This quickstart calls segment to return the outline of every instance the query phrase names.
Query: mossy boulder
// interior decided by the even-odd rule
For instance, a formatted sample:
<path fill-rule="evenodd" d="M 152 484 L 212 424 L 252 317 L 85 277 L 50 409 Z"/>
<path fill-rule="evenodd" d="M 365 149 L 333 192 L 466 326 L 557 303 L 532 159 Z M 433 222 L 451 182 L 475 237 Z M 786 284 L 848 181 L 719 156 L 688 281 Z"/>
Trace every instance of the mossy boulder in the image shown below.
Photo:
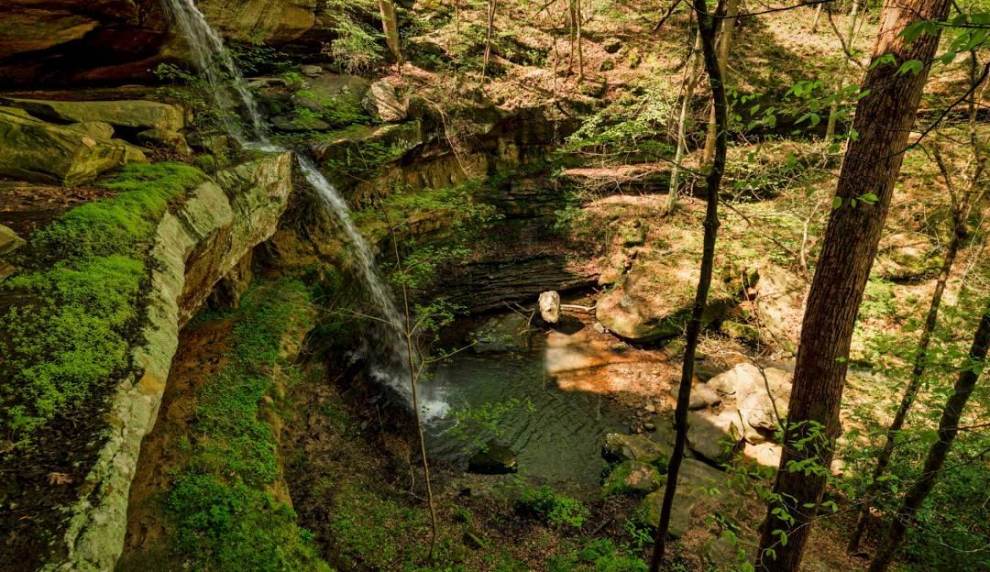
<path fill-rule="evenodd" d="M 72 186 L 94 180 L 103 173 L 132 162 L 146 162 L 146 157 L 140 149 L 123 141 L 113 138 L 113 129 L 111 125 L 101 122 L 85 122 L 66 125 L 57 125 L 40 120 L 19 108 L 0 107 L 0 175 L 32 181 L 49 182 Z"/>
<path fill-rule="evenodd" d="M 603 484 L 603 492 L 607 495 L 623 494 L 640 495 L 649 494 L 663 485 L 664 480 L 656 466 L 638 461 L 626 461 L 614 467 Z"/>
<path fill-rule="evenodd" d="M 615 461 L 634 461 L 654 465 L 660 467 L 665 467 L 672 453 L 672 446 L 668 443 L 663 443 L 656 441 L 645 435 L 631 434 L 610 433 L 605 436 L 602 447 L 602 455 L 606 460 Z"/>

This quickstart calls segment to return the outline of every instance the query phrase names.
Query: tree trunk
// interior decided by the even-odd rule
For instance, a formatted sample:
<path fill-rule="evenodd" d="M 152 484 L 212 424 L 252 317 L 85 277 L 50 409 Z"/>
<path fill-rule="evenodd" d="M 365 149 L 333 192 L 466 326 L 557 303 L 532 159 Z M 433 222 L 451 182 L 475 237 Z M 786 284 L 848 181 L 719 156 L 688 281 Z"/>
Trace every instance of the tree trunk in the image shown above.
<path fill-rule="evenodd" d="M 683 90 L 680 110 L 678 119 L 676 136 L 677 142 L 673 166 L 671 172 L 666 210 L 671 213 L 676 207 L 678 197 L 680 166 L 686 151 L 686 125 L 691 101 L 700 76 L 698 68 L 698 53 L 701 49 L 701 37 L 700 32 L 696 36 L 696 40 L 689 55 Z"/>
<path fill-rule="evenodd" d="M 730 52 L 733 34 L 736 23 L 735 17 L 738 13 L 738 0 L 725 0 L 725 16 L 721 23 L 720 31 L 718 37 L 718 58 L 721 76 L 724 82 L 727 77 L 728 61 Z M 705 144 L 701 164 L 706 165 L 710 164 L 714 155 L 715 142 L 717 131 L 714 106 L 710 110 Z"/>
<path fill-rule="evenodd" d="M 922 473 L 906 495 L 903 504 L 893 519 L 886 537 L 880 546 L 869 568 L 869 572 L 885 572 L 889 566 L 906 533 L 908 526 L 912 524 L 918 510 L 934 486 L 958 431 L 959 423 L 965 406 L 983 369 L 990 344 L 990 305 L 988 305 L 975 335 L 968 360 L 964 365 L 955 385 L 953 393 L 948 399 L 939 423 L 938 439 L 929 450 Z"/>
<path fill-rule="evenodd" d="M 873 502 L 882 487 L 880 479 L 886 471 L 894 450 L 897 437 L 902 429 L 908 413 L 920 389 L 928 358 L 928 353 L 932 335 L 937 325 L 939 312 L 947 282 L 965 234 L 965 219 L 956 221 L 953 231 L 953 235 L 949 242 L 918 343 L 910 379 L 893 420 L 886 432 L 884 446 L 879 455 L 872 475 L 871 482 L 863 498 L 856 526 L 847 548 L 850 553 L 857 551 L 868 521 L 869 511 Z"/>
<path fill-rule="evenodd" d="M 707 205 L 704 226 L 703 248 L 700 273 L 691 319 L 687 327 L 685 353 L 675 415 L 676 434 L 675 445 L 669 464 L 665 489 L 650 567 L 651 572 L 658 572 L 664 556 L 666 536 L 669 528 L 672 507 L 677 485 L 679 470 L 686 446 L 687 428 L 687 417 L 697 344 L 702 327 L 702 320 L 712 279 L 718 224 L 718 198 L 726 161 L 727 134 L 725 128 L 727 121 L 727 109 L 726 96 L 715 47 L 716 19 L 708 13 L 705 0 L 694 0 L 694 9 L 697 17 L 705 67 L 708 77 L 719 127 L 714 160 L 706 178 Z M 720 15 L 724 12 L 720 3 L 715 15 Z"/>
<path fill-rule="evenodd" d="M 494 22 L 497 4 L 497 0 L 489 0 L 487 20 L 487 30 L 486 34 L 482 73 L 482 82 L 485 81 L 491 53 L 491 46 L 494 29 Z"/>
<path fill-rule="evenodd" d="M 395 5 L 391 0 L 379 0 L 379 5 L 384 33 L 387 46 L 395 59 L 397 64 L 401 64 L 403 60 L 399 36 L 397 16 Z"/>
<path fill-rule="evenodd" d="M 914 22 L 945 19 L 948 11 L 949 0 L 889 0 L 884 8 L 873 57 L 874 62 L 882 56 L 891 55 L 895 62 L 872 66 L 863 85 L 867 95 L 858 103 L 854 126 L 860 137 L 850 142 L 840 174 L 836 196 L 837 207 L 832 211 L 805 312 L 785 431 L 785 445 L 756 560 L 759 571 L 797 571 L 832 461 L 834 442 L 840 431 L 839 412 L 850 345 L 856 318 L 890 204 L 894 187 L 941 30 L 906 42 L 901 33 Z M 910 59 L 923 62 L 920 73 L 897 74 L 901 65 Z"/>
<path fill-rule="evenodd" d="M 848 16 L 849 20 L 844 40 L 848 54 L 844 54 L 843 64 L 839 72 L 839 76 L 836 82 L 836 92 L 831 102 L 826 131 L 825 140 L 828 144 L 831 142 L 834 136 L 836 128 L 838 115 L 839 99 L 840 94 L 844 87 L 844 76 L 849 66 L 849 60 L 853 51 L 853 46 L 855 39 L 856 25 L 859 7 L 859 0 L 853 0 L 852 7 Z"/>

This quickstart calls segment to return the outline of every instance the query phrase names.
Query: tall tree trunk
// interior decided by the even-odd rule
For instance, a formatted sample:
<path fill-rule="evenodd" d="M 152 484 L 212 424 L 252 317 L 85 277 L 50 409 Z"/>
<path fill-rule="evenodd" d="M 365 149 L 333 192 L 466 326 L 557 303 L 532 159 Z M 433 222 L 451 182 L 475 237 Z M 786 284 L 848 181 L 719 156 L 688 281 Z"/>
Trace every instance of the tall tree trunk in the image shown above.
<path fill-rule="evenodd" d="M 686 151 L 686 126 L 690 108 L 690 103 L 693 98 L 694 91 L 700 78 L 698 55 L 702 48 L 701 44 L 702 40 L 699 32 L 688 58 L 686 74 L 684 78 L 681 103 L 678 119 L 676 136 L 677 142 L 674 160 L 671 172 L 666 210 L 671 213 L 676 208 L 679 192 L 679 184 L 680 166 Z"/>
<path fill-rule="evenodd" d="M 831 142 L 834 136 L 837 123 L 839 103 L 839 97 L 844 87 L 844 76 L 848 69 L 855 39 L 856 26 L 859 8 L 859 0 L 854 0 L 848 18 L 849 19 L 845 37 L 842 41 L 845 43 L 846 49 L 849 53 L 844 55 L 843 63 L 839 72 L 839 76 L 836 82 L 835 94 L 831 103 L 827 123 L 825 139 L 827 143 Z"/>
<path fill-rule="evenodd" d="M 399 36 L 397 16 L 395 5 L 392 0 L 379 0 L 379 5 L 382 23 L 387 46 L 395 59 L 397 64 L 401 64 L 403 60 Z"/>
<path fill-rule="evenodd" d="M 855 528 L 847 549 L 851 553 L 857 551 L 868 522 L 868 516 L 873 501 L 882 488 L 881 478 L 888 468 L 895 446 L 897 437 L 902 429 L 909 411 L 920 389 L 928 358 L 928 353 L 932 335 L 937 325 L 939 312 L 947 282 L 965 234 L 965 219 L 960 220 L 958 215 L 954 213 L 955 222 L 952 236 L 947 248 L 916 350 L 911 376 L 893 420 L 886 432 L 884 445 L 879 455 L 871 478 L 871 482 L 863 498 Z"/>
<path fill-rule="evenodd" d="M 983 370 L 990 343 L 990 305 L 988 305 L 975 335 L 968 360 L 964 365 L 955 385 L 953 393 L 948 399 L 939 423 L 938 438 L 929 451 L 921 475 L 905 496 L 903 504 L 893 519 L 887 534 L 880 546 L 869 568 L 869 572 L 886 572 L 909 527 L 913 522 L 917 512 L 935 484 L 957 434 L 962 413 Z"/>
<path fill-rule="evenodd" d="M 482 82 L 484 82 L 486 78 L 487 70 L 489 64 L 491 51 L 491 46 L 494 30 L 494 22 L 497 4 L 497 0 L 489 0 L 487 19 L 487 26 L 482 73 Z"/>
<path fill-rule="evenodd" d="M 677 485 L 679 470 L 685 450 L 688 425 L 687 418 L 697 345 L 702 327 L 702 321 L 712 279 L 717 234 L 719 225 L 718 214 L 718 201 L 721 182 L 725 168 L 727 139 L 726 129 L 727 117 L 726 96 L 715 47 L 716 19 L 707 12 L 706 0 L 694 0 L 693 5 L 698 23 L 704 61 L 719 126 L 715 157 L 706 178 L 707 205 L 704 226 L 703 248 L 700 273 L 691 319 L 687 327 L 685 353 L 675 415 L 676 435 L 674 449 L 670 460 L 664 494 L 651 562 L 650 572 L 658 572 L 664 556 L 666 536 L 669 528 L 672 507 Z M 716 15 L 721 15 L 723 11 L 721 3 L 716 10 Z"/>
<path fill-rule="evenodd" d="M 718 37 L 718 60 L 723 81 L 727 78 L 728 60 L 731 48 L 733 34 L 736 23 L 736 17 L 738 13 L 738 0 L 725 0 L 725 16 L 722 20 Z M 709 116 L 706 138 L 702 159 L 702 164 L 707 165 L 711 163 L 714 153 L 717 130 L 714 106 L 712 106 Z"/>
<path fill-rule="evenodd" d="M 881 56 L 893 55 L 894 63 L 871 66 L 864 84 L 866 95 L 858 104 L 853 126 L 860 136 L 848 145 L 837 188 L 836 205 L 830 217 L 805 312 L 785 431 L 785 445 L 755 563 L 760 571 L 797 571 L 824 489 L 833 454 L 834 442 L 840 431 L 839 412 L 854 324 L 892 197 L 894 186 L 940 34 L 940 29 L 907 42 L 901 33 L 914 22 L 945 19 L 950 0 L 890 0 L 885 4 L 873 56 L 874 63 Z M 897 74 L 901 65 L 910 59 L 923 62 L 920 73 Z M 795 468 L 817 465 L 814 471 Z"/>

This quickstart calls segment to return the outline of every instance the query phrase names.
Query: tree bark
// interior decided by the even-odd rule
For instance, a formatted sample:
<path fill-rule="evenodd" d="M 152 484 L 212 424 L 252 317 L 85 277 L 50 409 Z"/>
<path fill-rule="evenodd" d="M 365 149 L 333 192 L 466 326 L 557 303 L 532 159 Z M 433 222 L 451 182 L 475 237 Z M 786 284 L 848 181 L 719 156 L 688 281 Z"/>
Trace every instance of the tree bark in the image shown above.
<path fill-rule="evenodd" d="M 725 0 L 725 16 L 722 20 L 718 37 L 718 58 L 721 76 L 724 82 L 727 77 L 728 61 L 731 48 L 733 34 L 736 23 L 736 17 L 738 13 L 738 0 Z M 714 106 L 710 110 L 705 144 L 701 164 L 706 165 L 710 164 L 713 158 L 717 130 Z"/>
<path fill-rule="evenodd" d="M 905 496 L 904 502 L 892 521 L 886 537 L 880 546 L 868 572 L 885 572 L 890 565 L 896 552 L 903 540 L 909 525 L 913 523 L 918 510 L 934 486 L 959 429 L 959 423 L 965 406 L 972 393 L 983 369 L 990 344 L 990 305 L 988 305 L 975 335 L 968 359 L 956 382 L 953 393 L 948 399 L 939 423 L 938 439 L 929 450 L 921 475 Z"/>
<path fill-rule="evenodd" d="M 395 59 L 397 64 L 401 64 L 403 60 L 399 36 L 397 16 L 395 5 L 392 0 L 379 0 L 379 5 L 383 29 L 387 46 Z"/>
<path fill-rule="evenodd" d="M 727 109 L 726 96 L 715 47 L 716 19 L 708 13 L 705 0 L 694 0 L 693 4 L 698 24 L 704 62 L 713 98 L 717 121 L 719 125 L 715 156 L 706 178 L 706 189 L 707 201 L 700 275 L 690 321 L 687 327 L 685 353 L 675 415 L 676 436 L 674 450 L 670 460 L 664 494 L 650 567 L 650 572 L 658 572 L 664 556 L 666 537 L 669 526 L 679 471 L 686 445 L 687 429 L 687 416 L 692 382 L 694 375 L 694 363 L 698 341 L 702 327 L 702 320 L 712 280 L 716 241 L 719 224 L 718 215 L 718 198 L 726 161 L 727 133 L 725 128 L 727 121 Z M 721 2 L 716 10 L 716 16 L 723 13 Z"/>
<path fill-rule="evenodd" d="M 576 39 L 576 46 L 578 62 L 578 83 L 582 82 L 584 78 L 584 60 L 582 43 L 583 45 L 583 13 L 581 0 L 573 0 L 575 5 Z"/>
<path fill-rule="evenodd" d="M 840 432 L 839 412 L 854 324 L 892 198 L 894 185 L 941 31 L 921 35 L 909 44 L 901 34 L 913 22 L 944 19 L 948 12 L 949 0 L 887 0 L 882 16 L 872 60 L 891 55 L 895 62 L 871 66 L 863 86 L 867 94 L 858 104 L 853 127 L 860 136 L 849 143 L 837 185 L 836 206 L 831 214 L 805 312 L 785 431 L 785 445 L 756 559 L 758 571 L 797 571 L 830 470 L 835 439 Z M 918 59 L 923 65 L 920 73 L 897 74 L 902 63 Z"/>

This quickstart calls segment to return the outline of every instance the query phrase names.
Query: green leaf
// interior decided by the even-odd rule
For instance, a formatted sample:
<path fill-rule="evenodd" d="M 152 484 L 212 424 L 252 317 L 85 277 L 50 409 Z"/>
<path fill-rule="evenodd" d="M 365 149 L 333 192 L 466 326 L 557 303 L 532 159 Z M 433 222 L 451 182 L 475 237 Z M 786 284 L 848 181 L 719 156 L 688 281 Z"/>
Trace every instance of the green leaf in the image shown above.
<path fill-rule="evenodd" d="M 919 60 L 913 59 L 904 62 L 900 67 L 896 73 L 898 75 L 904 75 L 911 72 L 913 75 L 917 75 L 924 69 L 924 64 Z"/>

